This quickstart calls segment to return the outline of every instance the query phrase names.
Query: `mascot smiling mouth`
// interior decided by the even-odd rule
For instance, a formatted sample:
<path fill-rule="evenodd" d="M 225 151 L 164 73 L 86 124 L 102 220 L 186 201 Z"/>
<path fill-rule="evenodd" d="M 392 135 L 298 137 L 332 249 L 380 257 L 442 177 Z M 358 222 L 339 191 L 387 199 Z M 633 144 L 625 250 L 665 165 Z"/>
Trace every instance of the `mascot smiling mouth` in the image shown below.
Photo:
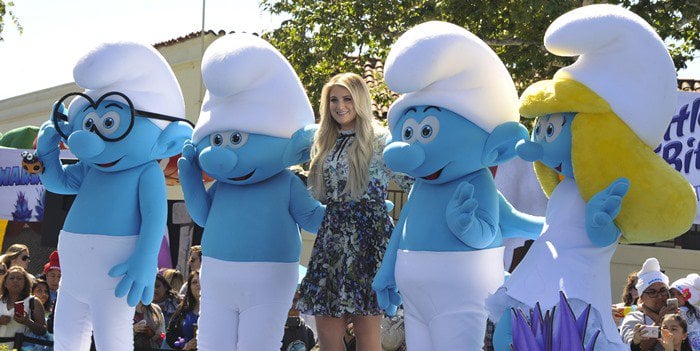
<path fill-rule="evenodd" d="M 420 177 L 423 179 L 430 180 L 434 180 L 438 178 L 441 174 L 441 173 L 445 167 L 443 167 L 434 173 L 424 177 Z"/>
<path fill-rule="evenodd" d="M 243 176 L 239 177 L 232 178 L 228 178 L 229 180 L 236 181 L 243 181 L 248 179 L 254 174 L 255 170 L 254 170 L 249 173 Z"/>
<path fill-rule="evenodd" d="M 105 168 L 111 167 L 117 164 L 123 157 L 122 155 L 122 157 L 114 161 L 108 163 L 96 164 L 96 165 L 100 167 Z"/>

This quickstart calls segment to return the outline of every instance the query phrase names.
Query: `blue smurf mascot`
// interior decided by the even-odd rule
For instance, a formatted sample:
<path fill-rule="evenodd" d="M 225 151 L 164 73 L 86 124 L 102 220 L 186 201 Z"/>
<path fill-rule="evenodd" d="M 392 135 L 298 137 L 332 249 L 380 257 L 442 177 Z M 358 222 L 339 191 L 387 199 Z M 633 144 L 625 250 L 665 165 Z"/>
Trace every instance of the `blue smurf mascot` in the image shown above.
<path fill-rule="evenodd" d="M 314 130 L 312 108 L 297 75 L 284 57 L 271 45 L 257 36 L 246 34 L 230 34 L 215 41 L 203 55 L 202 74 L 207 91 L 199 119 L 192 136 L 192 142 L 186 145 L 178 165 L 187 207 L 194 221 L 203 227 L 201 282 L 202 294 L 197 343 L 200 350 L 280 350 L 288 310 L 291 306 L 298 281 L 298 267 L 301 250 L 299 226 L 314 233 L 318 230 L 326 208 L 311 197 L 302 181 L 285 167 L 308 161 Z M 205 189 L 202 180 L 202 170 L 216 180 L 209 189 Z"/>
<path fill-rule="evenodd" d="M 404 300 L 407 346 L 413 350 L 476 350 L 482 348 L 487 317 L 484 307 L 484 299 L 502 284 L 504 277 L 501 216 L 510 218 L 507 224 L 530 236 L 540 228 L 540 224 L 499 208 L 511 208 L 498 193 L 488 167 L 507 161 L 515 156 L 515 143 L 528 136 L 526 129 L 518 123 L 517 94 L 510 75 L 496 54 L 481 40 L 463 28 L 445 22 L 427 22 L 412 28 L 400 37 L 391 49 L 385 67 L 386 83 L 391 90 L 404 94 L 391 107 L 387 116 L 392 140 L 384 150 L 384 160 L 393 170 L 414 176 L 416 180 L 393 233 L 379 271 L 373 282 L 380 306 L 390 311 Z"/>
<path fill-rule="evenodd" d="M 37 153 L 45 168 L 39 178 L 49 191 L 64 194 L 77 194 L 59 236 L 58 249 L 61 259 L 62 276 L 55 314 L 55 349 L 64 351 L 89 350 L 93 332 L 97 349 L 120 351 L 133 349 L 133 307 L 140 301 L 148 305 L 153 297 L 158 252 L 166 229 L 167 203 L 165 179 L 157 160 L 177 155 L 193 129 L 186 121 L 184 101 L 177 81 L 167 62 L 153 47 L 133 42 L 102 43 L 90 51 L 78 61 L 73 72 L 75 82 L 85 91 L 68 94 L 54 104 L 51 120 L 42 125 L 37 141 Z M 63 166 L 59 159 L 59 143 L 63 138 L 79 162 Z"/>

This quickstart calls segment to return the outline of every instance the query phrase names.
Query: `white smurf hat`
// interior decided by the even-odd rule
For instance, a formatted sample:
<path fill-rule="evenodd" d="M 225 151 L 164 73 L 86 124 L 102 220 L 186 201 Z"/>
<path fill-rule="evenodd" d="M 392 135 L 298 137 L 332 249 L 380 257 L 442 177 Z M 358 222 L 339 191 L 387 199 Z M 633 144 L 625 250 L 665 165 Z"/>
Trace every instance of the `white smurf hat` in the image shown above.
<path fill-rule="evenodd" d="M 402 35 L 392 47 L 385 64 L 385 80 L 388 87 L 393 91 L 404 94 L 392 104 L 388 112 L 389 129 L 393 129 L 395 124 L 408 107 L 420 105 L 432 105 L 446 108 L 466 118 L 489 133 L 497 126 L 505 122 L 519 120 L 517 92 L 510 75 L 499 58 L 483 41 L 467 30 L 451 23 L 432 21 L 415 26 Z"/>
<path fill-rule="evenodd" d="M 669 278 L 665 274 L 661 272 L 660 265 L 658 259 L 653 257 L 647 259 L 644 263 L 642 269 L 638 273 L 638 279 L 635 287 L 637 290 L 640 297 L 648 287 L 657 282 L 661 282 L 668 286 L 669 282 Z"/>
<path fill-rule="evenodd" d="M 217 131 L 235 130 L 278 137 L 289 138 L 295 131 L 314 122 L 313 110 L 299 79 L 290 64 L 271 44 L 260 38 L 250 34 L 241 33 L 227 35 L 213 42 L 204 54 L 202 64 L 202 76 L 207 90 L 198 121 L 194 129 L 193 142 L 197 143 L 205 136 Z"/>
<path fill-rule="evenodd" d="M 700 276 L 696 273 L 692 273 L 687 276 L 676 281 L 671 284 L 671 288 L 677 289 L 684 297 L 689 302 L 693 305 L 699 306 L 700 302 Z"/>
<path fill-rule="evenodd" d="M 89 96 L 95 101 L 106 93 L 115 91 L 123 93 L 131 100 L 135 109 L 180 118 L 185 118 L 185 109 L 183 96 L 177 80 L 172 70 L 167 62 L 159 52 L 149 45 L 135 42 L 111 42 L 98 45 L 77 61 L 73 70 L 73 74 L 76 84 L 85 89 L 84 93 Z M 162 129 L 171 122 L 163 120 L 150 119 Z M 75 116 L 74 110 L 80 107 L 71 105 L 68 116 Z"/>
<path fill-rule="evenodd" d="M 556 19 L 546 31 L 544 40 L 546 48 L 555 55 L 564 56 L 580 56 L 575 63 L 558 71 L 553 78 L 566 78 L 575 80 L 585 85 L 609 103 L 613 111 L 650 147 L 655 148 L 661 141 L 675 109 L 677 84 L 675 69 L 671 58 L 662 40 L 650 25 L 637 15 L 621 7 L 607 4 L 598 4 L 583 7 L 573 10 Z"/>

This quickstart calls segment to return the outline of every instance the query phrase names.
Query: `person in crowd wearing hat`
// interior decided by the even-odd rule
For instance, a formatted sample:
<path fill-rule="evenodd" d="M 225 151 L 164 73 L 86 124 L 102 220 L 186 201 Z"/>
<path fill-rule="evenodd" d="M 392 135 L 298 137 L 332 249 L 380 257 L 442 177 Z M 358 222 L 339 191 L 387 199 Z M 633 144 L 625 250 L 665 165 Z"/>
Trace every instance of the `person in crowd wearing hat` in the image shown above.
<path fill-rule="evenodd" d="M 77 194 L 59 236 L 58 249 L 63 274 L 55 314 L 55 350 L 88 350 L 93 331 L 97 350 L 133 350 L 132 320 L 135 306 L 140 300 L 147 305 L 152 301 L 158 254 L 167 220 L 167 199 L 164 175 L 157 161 L 178 154 L 192 131 L 191 123 L 186 120 L 184 102 L 178 82 L 168 63 L 152 46 L 134 42 L 110 42 L 99 44 L 78 60 L 73 70 L 74 81 L 85 91 L 67 94 L 54 104 L 50 119 L 41 126 L 37 143 L 37 155 L 45 168 L 39 177 L 48 191 L 64 194 Z M 59 158 L 59 144 L 63 140 L 79 160 L 75 164 L 63 166 Z"/>
<path fill-rule="evenodd" d="M 634 350 L 650 350 L 663 351 L 664 349 L 658 338 L 654 338 L 644 337 L 641 329 L 645 326 L 661 326 L 663 318 L 668 314 L 679 313 L 678 306 L 667 306 L 666 301 L 670 297 L 669 290 L 669 280 L 667 276 L 661 272 L 660 264 L 656 258 L 648 258 L 644 263 L 641 270 L 638 273 L 638 278 L 636 286 L 637 291 L 641 292 L 639 298 L 641 305 L 638 310 L 628 313 L 623 320 L 620 329 L 620 334 L 624 342 L 629 345 Z"/>
<path fill-rule="evenodd" d="M 389 243 L 379 270 L 373 282 L 379 305 L 392 315 L 403 301 L 405 315 L 406 341 L 409 350 L 477 350 L 483 347 L 487 316 L 484 306 L 485 298 L 502 284 L 504 278 L 502 229 L 506 232 L 504 225 L 525 224 L 523 232 L 532 239 L 540 232 L 542 222 L 519 217 L 498 193 L 489 167 L 513 159 L 516 143 L 527 137 L 527 130 L 518 123 L 517 93 L 510 75 L 496 54 L 480 39 L 464 28 L 446 22 L 427 22 L 414 27 L 402 35 L 392 47 L 385 65 L 385 79 L 389 89 L 404 94 L 390 106 L 388 117 L 391 141 L 384 150 L 383 159 L 391 169 L 415 177 L 415 182 Z"/>
<path fill-rule="evenodd" d="M 49 294 L 51 303 L 55 304 L 60 281 L 61 277 L 61 271 L 59 258 L 58 251 L 53 251 L 49 257 L 49 261 L 44 266 L 43 273 L 45 280 L 49 287 Z"/>
<path fill-rule="evenodd" d="M 511 308 L 518 307 L 527 312 L 539 303 L 543 311 L 559 304 L 560 291 L 564 292 L 577 317 L 590 305 L 591 309 L 586 335 L 581 335 L 586 346 L 598 331 L 603 331 L 595 340 L 595 350 L 619 350 L 630 349 L 622 341 L 611 314 L 610 277 L 610 261 L 619 241 L 625 243 L 655 242 L 673 238 L 683 233 L 692 225 L 696 210 L 694 189 L 685 179 L 653 151 L 660 142 L 673 114 L 676 102 L 676 75 L 672 60 L 663 42 L 648 23 L 635 14 L 619 6 L 601 4 L 581 7 L 564 14 L 552 23 L 545 34 L 545 46 L 552 54 L 579 57 L 574 64 L 560 69 L 551 80 L 540 81 L 527 88 L 520 99 L 520 114 L 527 118 L 536 118 L 531 138 L 518 144 L 517 151 L 520 158 L 535 162 L 535 170 L 544 191 L 549 197 L 544 230 L 504 285 L 487 302 L 491 317 L 498 322 L 494 338 L 495 350 L 510 350 Z"/>
<path fill-rule="evenodd" d="M 315 128 L 312 109 L 299 79 L 289 63 L 275 48 L 259 37 L 244 33 L 226 35 L 212 43 L 204 54 L 202 62 L 202 78 L 207 89 L 197 125 L 178 162 L 180 178 L 187 208 L 194 221 L 203 228 L 201 278 L 202 301 L 197 340 L 198 348 L 205 350 L 271 350 L 280 348 L 286 319 L 298 282 L 298 268 L 301 252 L 300 227 L 314 234 L 318 230 L 326 209 L 309 194 L 302 181 L 286 168 L 307 161 Z M 202 179 L 202 170 L 215 179 L 214 184 L 206 190 Z"/>
<path fill-rule="evenodd" d="M 382 311 L 379 307 L 371 284 L 385 251 L 393 225 L 385 204 L 389 181 L 393 178 L 407 193 L 412 183 L 410 178 L 392 172 L 381 159 L 388 133 L 372 118 L 370 90 L 360 75 L 352 73 L 342 73 L 334 76 L 324 85 L 321 95 L 320 114 L 321 118 L 312 149 L 308 184 L 315 198 L 327 205 L 326 214 L 312 251 L 308 271 L 300 287 L 301 296 L 296 307 L 305 314 L 315 315 L 320 343 L 324 350 L 343 349 L 347 320 L 352 319 L 358 350 L 378 350 L 380 346 L 380 324 Z"/>
<path fill-rule="evenodd" d="M 687 330 L 687 338 L 691 346 L 694 351 L 700 351 L 700 276 L 696 273 L 692 273 L 683 278 L 677 280 L 670 285 L 670 291 L 671 297 L 676 298 L 681 311 L 681 315 L 687 323 L 686 332 Z"/>

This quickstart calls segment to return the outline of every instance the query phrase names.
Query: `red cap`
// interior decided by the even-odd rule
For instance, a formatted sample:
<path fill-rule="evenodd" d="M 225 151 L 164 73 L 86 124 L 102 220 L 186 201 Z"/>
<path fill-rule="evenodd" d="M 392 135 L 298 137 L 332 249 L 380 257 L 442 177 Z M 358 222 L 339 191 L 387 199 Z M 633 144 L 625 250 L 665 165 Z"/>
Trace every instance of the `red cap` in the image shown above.
<path fill-rule="evenodd" d="M 60 265 L 58 253 L 57 251 L 53 251 L 50 255 L 49 258 L 49 262 L 47 262 L 44 266 L 44 271 L 43 269 L 44 274 L 53 269 L 61 270 L 60 269 Z"/>

